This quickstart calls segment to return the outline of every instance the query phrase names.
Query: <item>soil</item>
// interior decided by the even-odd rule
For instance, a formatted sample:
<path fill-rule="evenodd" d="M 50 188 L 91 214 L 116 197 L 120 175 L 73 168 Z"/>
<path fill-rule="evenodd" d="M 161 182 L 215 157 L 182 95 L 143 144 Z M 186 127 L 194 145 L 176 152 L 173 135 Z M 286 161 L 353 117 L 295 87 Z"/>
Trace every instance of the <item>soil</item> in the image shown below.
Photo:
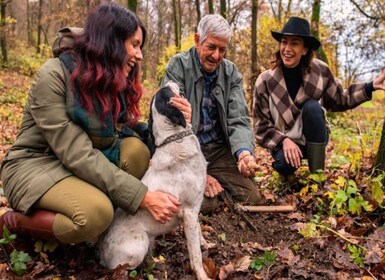
<path fill-rule="evenodd" d="M 300 177 L 284 184 L 272 175 L 270 157 L 262 153 L 259 164 L 261 168 L 258 183 L 269 204 L 289 204 L 296 205 L 296 211 L 286 213 L 272 212 L 249 213 L 240 210 L 231 203 L 223 202 L 212 214 L 199 217 L 203 235 L 214 247 L 203 252 L 203 262 L 207 273 L 211 279 L 375 279 L 385 279 L 385 216 L 383 210 L 379 209 L 369 213 L 351 217 L 347 215 L 336 217 L 328 217 L 328 211 L 322 211 L 324 192 L 329 189 L 328 183 L 318 184 L 319 188 L 306 195 L 298 193 L 304 186 Z M 98 264 L 97 251 L 89 244 L 61 245 L 52 252 L 31 252 L 32 241 L 25 242 L 33 259 L 27 265 L 27 271 L 22 277 L 18 277 L 10 270 L 7 256 L 8 246 L 2 248 L 0 252 L 0 279 L 172 279 L 191 280 L 195 278 L 190 265 L 182 226 L 172 232 L 157 239 L 151 255 L 134 271 L 128 270 L 126 266 L 120 266 L 113 270 L 105 269 Z M 316 219 L 326 221 L 327 228 L 335 230 L 321 230 L 319 236 L 306 238 L 299 231 L 305 224 Z M 361 254 L 362 267 L 354 263 L 348 244 L 364 247 L 368 250 Z M 17 242 L 16 247 L 23 248 L 23 242 Z M 329 178 L 338 175 L 327 171 Z M 3 207 L 8 205 L 3 200 Z"/>

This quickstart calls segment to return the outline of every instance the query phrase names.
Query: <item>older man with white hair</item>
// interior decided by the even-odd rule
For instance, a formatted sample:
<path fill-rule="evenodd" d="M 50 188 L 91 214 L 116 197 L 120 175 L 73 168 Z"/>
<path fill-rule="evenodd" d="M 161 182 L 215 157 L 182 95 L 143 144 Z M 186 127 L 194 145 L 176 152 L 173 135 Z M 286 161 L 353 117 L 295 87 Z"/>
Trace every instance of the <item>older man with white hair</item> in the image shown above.
<path fill-rule="evenodd" d="M 181 95 L 186 97 L 191 104 L 191 122 L 194 133 L 198 136 L 202 150 L 208 163 L 207 172 L 207 181 L 204 201 L 202 205 L 202 212 L 207 212 L 213 209 L 217 203 L 217 198 L 220 193 L 235 202 L 241 202 L 249 204 L 260 204 L 263 198 L 251 178 L 256 171 L 250 166 L 255 166 L 255 158 L 253 154 L 255 146 L 243 85 L 243 79 L 235 65 L 224 57 L 231 38 L 232 31 L 227 21 L 220 15 L 210 14 L 202 18 L 198 25 L 197 32 L 194 36 L 195 46 L 187 51 L 175 55 L 168 63 L 162 85 L 171 80 L 179 85 Z"/>

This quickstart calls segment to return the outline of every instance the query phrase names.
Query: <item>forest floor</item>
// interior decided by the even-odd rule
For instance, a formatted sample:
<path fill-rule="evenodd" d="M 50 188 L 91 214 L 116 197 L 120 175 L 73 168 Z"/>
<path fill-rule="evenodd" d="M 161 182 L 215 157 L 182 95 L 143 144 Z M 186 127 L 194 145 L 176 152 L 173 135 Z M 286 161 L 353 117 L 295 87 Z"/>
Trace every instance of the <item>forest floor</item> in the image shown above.
<path fill-rule="evenodd" d="M 347 162 L 335 155 L 336 151 L 345 150 L 345 157 L 356 153 L 354 149 L 337 146 L 338 135 L 329 141 L 327 155 L 327 167 L 322 179 L 308 177 L 306 165 L 298 171 L 296 177 L 288 182 L 283 182 L 271 168 L 272 159 L 266 150 L 257 148 L 256 152 L 259 169 L 255 178 L 256 184 L 264 193 L 266 198 L 271 205 L 296 205 L 295 211 L 285 213 L 275 212 L 264 212 L 250 213 L 240 210 L 231 203 L 223 202 L 211 215 L 199 217 L 204 237 L 216 246 L 203 252 L 203 260 L 207 274 L 213 279 L 336 279 L 340 280 L 363 279 L 385 279 L 385 218 L 384 203 L 378 203 L 373 198 L 373 190 L 372 185 L 374 176 L 371 172 L 373 153 L 363 154 L 361 158 Z M 26 263 L 27 267 L 26 272 L 19 278 L 11 269 L 10 258 L 4 246 L 0 250 L 0 279 L 165 279 L 190 280 L 195 279 L 190 264 L 183 230 L 180 226 L 172 232 L 157 239 L 152 253 L 140 267 L 133 271 L 122 265 L 113 270 L 106 269 L 99 265 L 96 250 L 88 244 L 60 245 L 51 252 L 42 249 L 42 242 L 28 241 L 27 248 L 32 259 Z M 17 131 L 11 114 L 4 114 L 5 107 L 21 112 L 20 104 L 6 99 L 0 86 L 0 130 L 2 141 L 0 145 L 0 161 L 14 139 Z M 345 185 L 342 190 L 347 191 L 348 187 L 354 188 L 360 194 L 362 207 L 351 208 L 347 199 L 338 197 L 338 185 Z M 0 83 L 6 91 L 10 81 L 20 84 L 21 89 L 26 81 L 9 73 L 0 73 Z M 0 201 L 0 213 L 7 210 L 9 206 L 3 196 Z M 368 112 L 376 109 L 370 108 L 361 112 L 368 118 Z M 358 200 L 358 196 L 350 193 L 350 197 Z M 354 145 L 354 140 L 343 140 Z M 360 125 L 362 136 L 366 133 Z M 55 248 L 48 244 L 45 249 Z M 20 242 L 16 242 L 16 247 L 21 246 Z M 379 118 L 383 119 L 383 113 Z"/>

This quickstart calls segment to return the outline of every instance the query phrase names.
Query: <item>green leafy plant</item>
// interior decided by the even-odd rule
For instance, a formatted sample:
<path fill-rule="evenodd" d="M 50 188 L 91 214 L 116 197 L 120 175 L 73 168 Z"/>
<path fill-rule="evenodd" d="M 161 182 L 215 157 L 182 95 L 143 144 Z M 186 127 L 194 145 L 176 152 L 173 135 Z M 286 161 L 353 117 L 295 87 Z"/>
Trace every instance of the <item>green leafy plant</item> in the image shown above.
<path fill-rule="evenodd" d="M 0 239 L 0 244 L 5 245 L 10 245 L 13 249 L 12 253 L 10 255 L 10 265 L 12 270 L 16 275 L 20 276 L 24 274 L 26 272 L 27 268 L 26 263 L 31 260 L 31 258 L 28 253 L 21 251 L 16 250 L 12 244 L 16 239 L 17 238 L 16 234 L 10 234 L 10 233 L 8 229 L 4 224 L 3 229 L 3 238 Z"/>
<path fill-rule="evenodd" d="M 19 276 L 20 276 L 26 272 L 27 268 L 26 263 L 31 260 L 31 258 L 28 253 L 21 251 L 14 250 L 10 255 L 11 267 L 11 268 L 14 272 L 16 274 Z"/>
<path fill-rule="evenodd" d="M 331 200 L 329 207 L 331 216 L 336 215 L 343 215 L 349 212 L 352 214 L 360 215 L 363 210 L 370 212 L 374 210 L 373 209 L 369 202 L 365 200 L 359 192 L 357 186 L 356 182 L 352 180 L 348 180 L 340 175 L 336 181 L 335 180 L 335 185 L 338 189 L 334 191 L 329 191 L 324 194 Z"/>
<path fill-rule="evenodd" d="M 0 239 L 0 244 L 4 245 L 11 244 L 12 246 L 12 242 L 16 240 L 16 234 L 10 234 L 10 233 L 7 227 L 4 224 L 3 229 L 3 238 Z"/>
<path fill-rule="evenodd" d="M 354 263 L 361 267 L 364 267 L 363 257 L 363 253 L 364 253 L 362 248 L 351 244 L 347 244 L 348 249 L 350 253 L 350 257 L 354 260 Z"/>
<path fill-rule="evenodd" d="M 384 171 L 374 178 L 369 178 L 368 180 L 368 184 L 371 188 L 371 194 L 373 199 L 381 206 L 383 205 L 384 199 L 384 189 L 383 182 L 385 178 L 385 173 Z"/>
<path fill-rule="evenodd" d="M 139 273 L 135 270 L 131 270 L 133 271 L 130 271 L 129 276 L 131 278 L 135 278 L 138 274 Z"/>
<path fill-rule="evenodd" d="M 276 253 L 273 251 L 264 251 L 263 256 L 259 258 L 254 259 L 250 264 L 250 267 L 255 270 L 258 271 L 262 270 L 263 267 L 267 265 L 271 266 L 272 265 L 273 265 L 276 258 Z"/>
<path fill-rule="evenodd" d="M 152 273 L 152 272 L 155 268 L 156 267 L 156 263 L 154 262 L 148 265 L 143 269 L 143 273 L 145 277 L 149 280 L 153 280 L 154 278 L 153 274 Z"/>
<path fill-rule="evenodd" d="M 299 230 L 299 232 L 303 237 L 307 238 L 311 237 L 315 237 L 320 236 L 320 231 L 318 229 L 316 224 L 314 223 L 307 223 L 303 228 Z"/>

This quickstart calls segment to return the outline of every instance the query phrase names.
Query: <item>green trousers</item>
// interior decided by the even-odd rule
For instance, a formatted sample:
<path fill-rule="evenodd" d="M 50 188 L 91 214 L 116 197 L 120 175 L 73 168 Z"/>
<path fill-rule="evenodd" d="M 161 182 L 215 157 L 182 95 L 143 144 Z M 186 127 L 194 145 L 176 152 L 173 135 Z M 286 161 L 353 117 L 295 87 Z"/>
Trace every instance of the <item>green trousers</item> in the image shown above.
<path fill-rule="evenodd" d="M 112 221 L 114 212 L 114 208 L 108 196 L 96 187 L 74 176 L 63 179 L 56 184 L 39 199 L 34 208 L 39 208 L 49 210 L 58 213 L 55 217 L 53 226 L 53 230 L 56 238 L 63 243 L 77 243 L 91 240 L 95 238 L 105 231 Z M 135 137 L 129 137 L 122 140 L 121 144 L 120 163 L 120 168 L 139 179 L 141 179 L 148 167 L 150 156 L 149 150 L 141 140 Z"/>

